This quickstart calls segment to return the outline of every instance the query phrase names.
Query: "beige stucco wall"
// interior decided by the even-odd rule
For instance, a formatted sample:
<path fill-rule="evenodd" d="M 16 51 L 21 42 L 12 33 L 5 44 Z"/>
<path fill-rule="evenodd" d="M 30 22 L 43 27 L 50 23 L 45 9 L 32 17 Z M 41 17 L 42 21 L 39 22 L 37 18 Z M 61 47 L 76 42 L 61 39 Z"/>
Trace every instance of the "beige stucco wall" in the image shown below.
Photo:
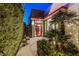
<path fill-rule="evenodd" d="M 79 3 L 74 3 L 67 9 L 75 12 L 76 12 L 77 15 L 79 15 Z"/>
<path fill-rule="evenodd" d="M 71 34 L 72 38 L 71 36 L 71 40 L 78 48 L 79 50 L 79 26 L 72 22 L 71 23 L 65 22 L 65 30 L 66 34 Z M 69 6 L 68 10 L 76 12 L 77 15 L 79 15 L 79 4 L 76 3 L 74 4 L 70 7 Z M 77 16 L 77 19 L 79 19 L 79 16 Z M 76 21 L 75 20 L 75 22 L 76 22 Z M 77 22 L 78 22 L 78 21 L 77 20 Z"/>
<path fill-rule="evenodd" d="M 74 43 L 78 48 L 79 46 L 79 26 L 75 25 L 77 24 L 65 22 L 65 33 L 69 35 L 71 35 L 71 39 L 68 41 L 72 41 L 72 43 Z"/>

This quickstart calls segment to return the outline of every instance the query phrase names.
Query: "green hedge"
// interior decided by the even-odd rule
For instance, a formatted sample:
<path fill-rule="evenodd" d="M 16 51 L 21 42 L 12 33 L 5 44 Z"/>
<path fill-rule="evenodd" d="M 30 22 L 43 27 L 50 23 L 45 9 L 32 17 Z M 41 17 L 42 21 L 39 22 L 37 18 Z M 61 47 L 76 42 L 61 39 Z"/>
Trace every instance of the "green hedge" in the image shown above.
<path fill-rule="evenodd" d="M 16 53 L 18 49 L 20 43 L 23 37 L 23 11 L 21 5 L 22 4 L 0 4 L 0 55 L 7 55 L 8 56 L 12 55 L 16 55 Z"/>

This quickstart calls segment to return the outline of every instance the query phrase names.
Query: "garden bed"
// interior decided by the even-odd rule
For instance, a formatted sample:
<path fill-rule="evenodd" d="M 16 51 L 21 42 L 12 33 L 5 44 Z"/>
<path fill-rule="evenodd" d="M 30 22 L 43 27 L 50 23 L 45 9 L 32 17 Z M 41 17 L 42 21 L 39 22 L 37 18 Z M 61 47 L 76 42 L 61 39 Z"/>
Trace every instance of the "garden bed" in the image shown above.
<path fill-rule="evenodd" d="M 37 44 L 37 52 L 39 56 L 75 56 L 79 55 L 79 52 L 75 49 L 71 48 L 67 47 L 69 48 L 64 48 L 60 50 L 61 49 L 56 47 L 58 46 L 54 46 L 52 45 L 51 47 L 50 42 L 51 41 L 43 40 L 45 39 L 38 41 Z"/>

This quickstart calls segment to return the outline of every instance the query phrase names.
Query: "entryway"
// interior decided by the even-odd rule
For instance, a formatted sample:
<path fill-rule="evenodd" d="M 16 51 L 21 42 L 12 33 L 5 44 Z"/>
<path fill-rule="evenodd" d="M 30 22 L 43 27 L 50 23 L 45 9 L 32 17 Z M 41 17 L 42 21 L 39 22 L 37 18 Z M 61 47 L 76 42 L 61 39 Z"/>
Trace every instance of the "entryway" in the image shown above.
<path fill-rule="evenodd" d="M 42 24 L 36 24 L 36 37 L 41 37 L 42 35 Z"/>

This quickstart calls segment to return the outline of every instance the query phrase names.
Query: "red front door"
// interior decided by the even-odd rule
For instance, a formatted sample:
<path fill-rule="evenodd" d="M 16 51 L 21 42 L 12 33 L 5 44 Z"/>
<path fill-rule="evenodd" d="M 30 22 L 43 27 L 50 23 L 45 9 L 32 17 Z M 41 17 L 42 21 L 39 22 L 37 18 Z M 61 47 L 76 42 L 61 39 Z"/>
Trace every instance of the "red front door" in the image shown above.
<path fill-rule="evenodd" d="M 36 24 L 36 35 L 37 37 L 42 36 L 42 24 Z"/>

